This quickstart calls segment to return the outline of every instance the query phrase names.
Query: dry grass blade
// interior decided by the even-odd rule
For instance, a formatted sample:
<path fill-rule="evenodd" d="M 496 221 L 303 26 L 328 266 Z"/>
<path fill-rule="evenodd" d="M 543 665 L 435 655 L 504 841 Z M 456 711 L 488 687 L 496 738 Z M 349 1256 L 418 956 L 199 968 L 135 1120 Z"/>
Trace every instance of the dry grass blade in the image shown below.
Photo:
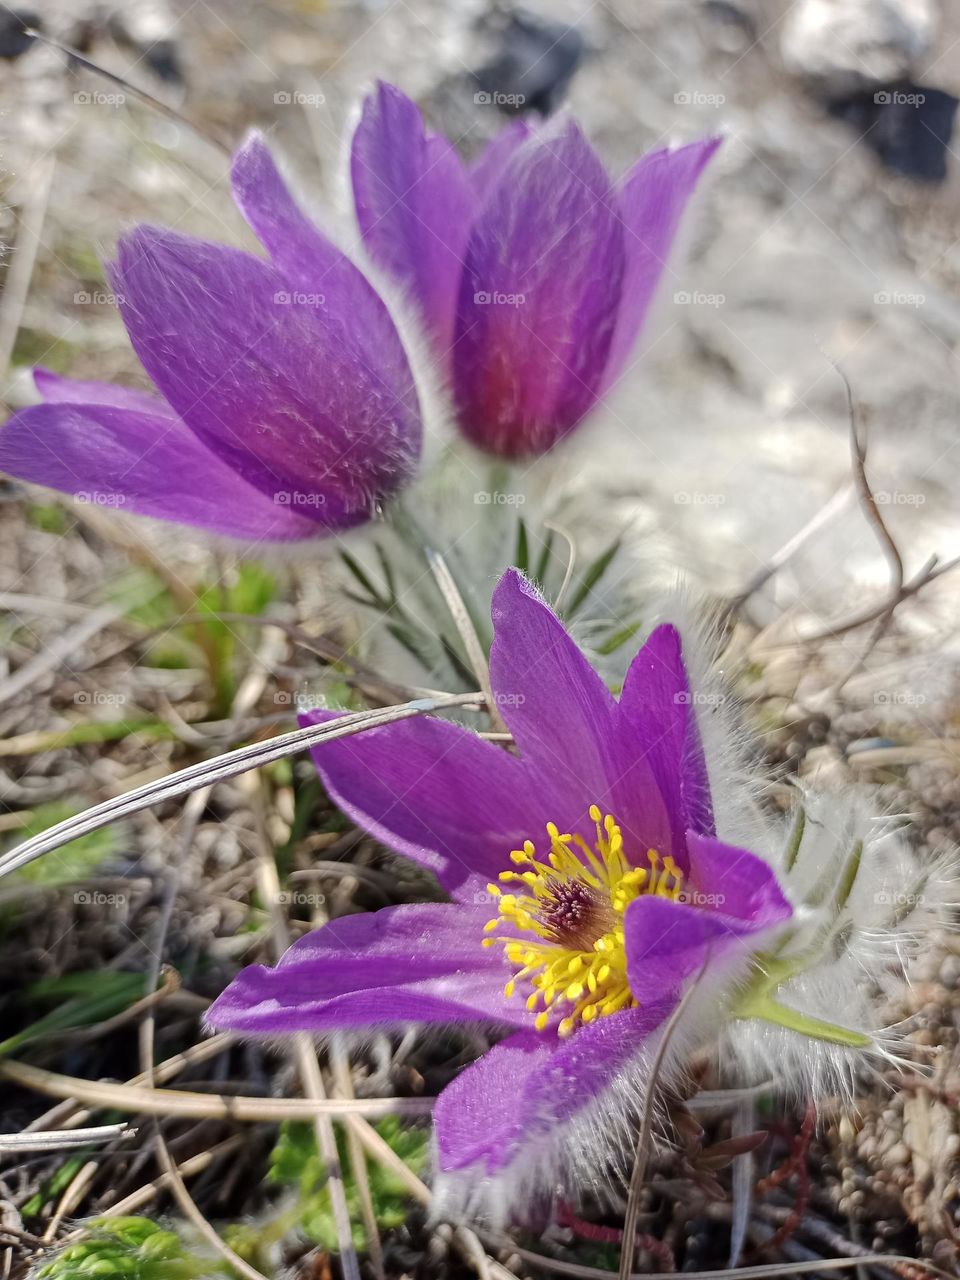
<path fill-rule="evenodd" d="M 505 733 L 508 729 L 499 712 L 490 681 L 489 669 L 485 653 L 461 594 L 443 556 L 428 548 L 426 552 L 428 563 L 463 643 L 473 672 L 483 692 L 491 721 L 496 731 Z"/>
<path fill-rule="evenodd" d="M 872 1266 L 880 1267 L 888 1271 L 898 1271 L 905 1276 L 915 1276 L 919 1272 L 949 1280 L 955 1280 L 952 1274 L 924 1260 L 900 1255 L 869 1254 L 860 1256 L 817 1259 L 809 1261 L 766 1264 L 734 1268 L 723 1268 L 683 1272 L 691 1280 L 777 1280 L 782 1277 L 789 1278 L 799 1275 L 814 1275 L 821 1272 Z M 505 1240 L 503 1246 L 508 1247 L 523 1261 L 539 1269 L 584 1280 L 613 1280 L 614 1273 L 608 1270 L 567 1262 L 530 1251 Z M 663 1272 L 631 1272 L 627 1280 L 662 1280 Z"/>
<path fill-rule="evenodd" d="M 677 1027 L 706 970 L 709 954 L 668 1020 L 656 1052 L 650 1073 L 628 1194 L 621 1247 L 619 1275 L 621 1280 L 629 1280 L 635 1251 L 639 1208 L 639 1196 L 643 1185 L 650 1152 L 650 1144 L 656 1091 L 667 1050 Z"/>
<path fill-rule="evenodd" d="M 314 1130 L 317 1148 L 326 1168 L 328 1192 L 337 1236 L 341 1265 L 345 1280 L 360 1280 L 359 1263 L 352 1239 L 352 1228 L 340 1163 L 335 1131 L 329 1117 L 318 1114 L 314 1118 Z M 275 958 L 279 959 L 290 943 L 286 919 L 281 906 L 280 885 L 271 846 L 266 831 L 262 808 L 262 798 L 258 781 L 255 776 L 251 781 L 257 823 L 257 879 L 261 897 L 269 906 Z M 325 1100 L 326 1094 L 315 1048 L 309 1035 L 297 1034 L 293 1041 L 293 1057 L 305 1094 L 313 1100 Z"/>
<path fill-rule="evenodd" d="M 378 1119 L 390 1115 L 423 1116 L 431 1113 L 435 1099 L 427 1097 L 317 1100 L 302 1098 L 287 1099 L 236 1095 L 208 1094 L 86 1080 L 53 1072 L 14 1060 L 0 1061 L 0 1077 L 51 1097 L 75 1100 L 87 1106 L 160 1116 L 175 1116 L 199 1119 L 223 1119 L 247 1122 L 278 1122 L 282 1120 L 313 1120 L 317 1115 L 340 1116 L 350 1115 Z"/>
<path fill-rule="evenodd" d="M 467 705 L 481 701 L 484 695 L 477 693 L 420 699 L 374 711 L 350 714 L 333 723 L 303 728 L 225 753 L 149 783 L 126 794 L 110 799 L 50 828 L 0 857 L 0 876 L 19 870 L 40 856 L 110 823 L 170 799 L 194 792 L 250 770 L 297 753 L 312 746 L 446 707 Z"/>
<path fill-rule="evenodd" d="M 131 1137 L 137 1132 L 124 1122 L 101 1126 L 75 1129 L 67 1132 L 57 1130 L 24 1132 L 17 1134 L 0 1134 L 0 1152 L 52 1151 L 109 1142 L 114 1139 Z"/>
<path fill-rule="evenodd" d="M 23 213 L 13 255 L 4 282 L 2 301 L 0 308 L 0 377 L 5 378 L 20 327 L 23 310 L 29 291 L 42 235 L 56 162 L 52 156 L 37 163 L 34 169 L 34 184 Z"/>

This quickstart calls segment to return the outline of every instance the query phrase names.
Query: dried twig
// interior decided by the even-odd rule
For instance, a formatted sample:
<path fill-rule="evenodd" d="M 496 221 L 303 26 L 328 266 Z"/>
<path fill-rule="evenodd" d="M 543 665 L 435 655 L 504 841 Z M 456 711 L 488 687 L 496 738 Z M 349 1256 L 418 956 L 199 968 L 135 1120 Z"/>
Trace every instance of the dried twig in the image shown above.
<path fill-rule="evenodd" d="M 854 494 L 854 485 L 848 482 L 839 489 L 814 515 L 805 525 L 775 552 L 767 562 L 725 606 L 724 612 L 727 617 L 740 610 L 754 594 L 762 588 L 817 533 L 846 508 Z"/>

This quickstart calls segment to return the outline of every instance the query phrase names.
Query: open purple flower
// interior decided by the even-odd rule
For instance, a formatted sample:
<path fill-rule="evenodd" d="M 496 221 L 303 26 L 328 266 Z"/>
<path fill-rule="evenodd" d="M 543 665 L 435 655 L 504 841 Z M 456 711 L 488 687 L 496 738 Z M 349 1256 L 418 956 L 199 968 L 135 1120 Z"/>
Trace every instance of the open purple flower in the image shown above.
<path fill-rule="evenodd" d="M 366 102 L 351 148 L 351 176 L 357 217 L 366 246 L 376 262 L 403 285 L 418 307 L 451 382 L 462 431 L 481 448 L 509 458 L 536 455 L 551 447 L 577 425 L 624 370 L 661 277 L 686 206 L 719 140 L 714 138 L 644 156 L 617 185 L 612 183 L 594 150 L 572 120 L 562 120 L 537 131 L 518 121 L 503 131 L 468 169 L 446 138 L 426 132 L 417 106 L 392 86 L 381 84 Z"/>
<path fill-rule="evenodd" d="M 752 853 L 715 836 L 709 778 L 678 634 L 669 624 L 654 631 L 630 667 L 620 699 L 614 699 L 555 616 L 516 570 L 504 575 L 495 593 L 491 678 L 497 702 L 520 753 L 513 754 L 452 723 L 419 718 L 326 744 L 313 753 L 323 781 L 342 809 L 374 836 L 433 870 L 452 899 L 448 904 L 399 906 L 336 920 L 293 945 L 274 970 L 254 965 L 241 972 L 208 1012 L 213 1027 L 272 1037 L 298 1031 L 317 1033 L 404 1023 L 493 1022 L 511 1033 L 445 1089 L 434 1112 L 440 1172 L 493 1180 L 546 1175 L 559 1138 L 574 1121 L 592 1124 L 605 1100 L 648 1059 L 650 1040 L 706 964 L 710 983 L 739 981 L 760 946 L 792 913 L 770 865 Z"/>
<path fill-rule="evenodd" d="M 110 385 L 66 380 L 40 369 L 35 377 L 45 403 L 22 409 L 0 431 L 0 469 L 14 476 L 95 501 L 245 539 L 290 540 L 348 528 L 368 519 L 411 478 L 419 458 L 422 421 L 413 376 L 397 330 L 382 300 L 359 270 L 319 232 L 294 203 L 261 139 L 255 136 L 236 154 L 232 173 L 235 198 L 271 259 L 142 225 L 122 238 L 110 278 L 132 343 L 159 396 Z"/>

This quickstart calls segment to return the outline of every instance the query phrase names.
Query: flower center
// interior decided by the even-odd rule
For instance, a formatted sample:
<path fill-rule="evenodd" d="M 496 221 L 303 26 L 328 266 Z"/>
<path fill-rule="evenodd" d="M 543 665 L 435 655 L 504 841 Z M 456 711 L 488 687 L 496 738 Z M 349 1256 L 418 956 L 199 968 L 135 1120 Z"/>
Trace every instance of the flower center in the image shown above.
<path fill-rule="evenodd" d="M 518 892 L 505 892 L 496 884 L 487 887 L 498 900 L 499 914 L 484 927 L 487 934 L 506 926 L 517 933 L 484 938 L 484 947 L 502 944 L 506 958 L 517 970 L 504 988 L 507 998 L 514 996 L 520 983 L 530 989 L 526 1003 L 538 1030 L 546 1029 L 555 1006 L 570 1006 L 557 1026 L 559 1036 L 568 1036 L 579 1026 L 637 1004 L 628 985 L 623 916 L 629 904 L 644 893 L 678 899 L 684 880 L 672 858 L 648 849 L 645 867 L 631 865 L 624 854 L 622 833 L 613 816 L 604 815 L 595 804 L 588 811 L 597 831 L 593 847 L 579 834 L 561 833 L 553 822 L 546 824 L 551 846 L 545 861 L 538 860 L 533 842 L 527 839 L 522 850 L 511 851 L 511 861 L 523 870 L 500 872 L 499 882 L 518 885 Z"/>

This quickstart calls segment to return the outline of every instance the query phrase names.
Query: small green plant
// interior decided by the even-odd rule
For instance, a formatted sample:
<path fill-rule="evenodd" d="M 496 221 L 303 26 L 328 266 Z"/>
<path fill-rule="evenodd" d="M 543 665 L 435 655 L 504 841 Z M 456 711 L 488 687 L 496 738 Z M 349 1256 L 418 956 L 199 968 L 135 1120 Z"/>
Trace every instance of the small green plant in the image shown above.
<path fill-rule="evenodd" d="M 309 1124 L 284 1123 L 272 1154 L 269 1179 L 272 1183 L 295 1189 L 297 1193 L 297 1223 L 304 1236 L 330 1250 L 337 1249 L 337 1237 L 323 1163 L 317 1149 L 314 1133 Z M 408 1192 L 398 1177 L 380 1164 L 372 1164 L 369 1170 L 370 1186 L 376 1220 L 381 1231 L 395 1228 L 405 1223 L 410 1211 Z M 426 1164 L 430 1130 L 402 1125 L 397 1117 L 388 1117 L 375 1126 L 380 1135 L 415 1174 L 420 1174 Z M 362 1227 L 359 1196 L 346 1159 L 346 1146 L 338 1132 L 338 1143 L 348 1206 L 353 1226 L 353 1244 L 362 1250 L 366 1243 Z"/>
<path fill-rule="evenodd" d="M 203 1280 L 207 1277 L 222 1277 L 229 1274 L 218 1261 L 200 1258 L 188 1252 L 177 1233 L 142 1217 L 95 1218 L 89 1225 L 91 1233 L 89 1237 L 62 1250 L 34 1271 L 34 1280 L 113 1280 Z"/>

